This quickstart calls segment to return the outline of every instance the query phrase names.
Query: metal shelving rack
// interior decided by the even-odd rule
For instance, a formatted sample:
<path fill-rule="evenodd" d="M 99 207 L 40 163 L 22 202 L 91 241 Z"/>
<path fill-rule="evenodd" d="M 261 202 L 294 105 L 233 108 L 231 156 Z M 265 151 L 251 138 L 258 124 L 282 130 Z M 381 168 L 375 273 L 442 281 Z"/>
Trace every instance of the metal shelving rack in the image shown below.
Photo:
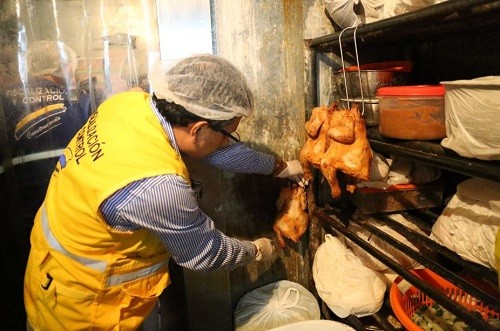
<path fill-rule="evenodd" d="M 372 149 L 377 152 L 387 154 L 396 154 L 416 161 L 473 177 L 477 177 L 500 182 L 500 162 L 496 161 L 484 161 L 476 159 L 462 157 L 450 150 L 441 146 L 438 142 L 416 141 L 404 141 L 395 139 L 391 139 L 381 136 L 377 128 L 372 127 L 368 129 L 368 136 Z"/>
<path fill-rule="evenodd" d="M 461 34 L 471 36 L 482 31 L 486 34 L 485 42 L 492 41 L 495 54 L 500 54 L 497 40 L 500 39 L 500 1 L 482 0 L 451 0 L 420 10 L 377 22 L 359 26 L 356 33 L 358 48 L 368 49 L 385 45 L 389 48 L 405 47 L 410 44 L 418 43 L 423 44 L 452 37 L 454 43 L 460 43 Z M 471 283 L 456 271 L 457 267 L 468 274 L 482 279 L 492 284 L 497 283 L 497 273 L 487 268 L 461 259 L 456 253 L 436 244 L 429 239 L 393 221 L 385 214 L 373 214 L 375 218 L 391 227 L 412 242 L 416 242 L 431 250 L 454 266 L 445 266 L 394 240 L 366 222 L 358 223 L 365 229 L 375 234 L 412 258 L 495 309 L 500 311 L 500 292 L 494 293 L 482 289 Z M 394 154 L 443 169 L 450 172 L 472 177 L 478 177 L 500 182 L 500 162 L 465 158 L 441 146 L 439 142 L 405 141 L 386 138 L 380 135 L 376 127 L 368 128 L 368 137 L 373 150 L 383 154 Z M 318 221 L 325 232 L 335 234 L 341 233 L 388 266 L 402 277 L 473 327 L 480 330 L 496 330 L 492 326 L 436 291 L 355 234 L 349 231 L 346 224 L 355 220 L 341 209 L 345 207 L 340 202 L 338 207 L 316 207 L 312 214 Z M 339 55 L 339 32 L 306 41 L 309 51 L 307 108 L 311 109 L 318 105 L 318 90 L 319 63 L 325 60 L 324 54 Z M 463 69 L 467 74 L 474 73 L 479 75 L 500 74 L 500 64 L 496 59 L 472 69 Z M 426 210 L 404 212 L 408 219 L 431 224 L 438 215 Z M 354 41 L 354 32 L 351 28 L 342 34 L 342 44 L 347 54 L 352 53 Z M 367 329 L 363 321 L 352 315 L 342 321 L 359 330 Z M 385 330 L 395 330 L 385 317 L 377 313 L 372 316 L 378 323 L 379 328 Z M 471 61 L 477 56 L 471 49 L 469 57 Z M 327 317 L 330 313 L 323 303 L 323 312 Z M 482 54 L 483 59 L 489 54 Z"/>
<path fill-rule="evenodd" d="M 480 28 L 498 26 L 500 7 L 500 1 L 482 0 L 451 0 L 416 11 L 396 16 L 391 18 L 360 26 L 357 31 L 358 35 L 362 37 L 364 43 L 382 43 L 386 44 L 403 43 L 409 40 L 427 40 L 441 36 L 448 36 L 455 33 L 461 33 L 465 31 L 476 31 Z M 329 51 L 332 46 L 338 46 L 339 33 L 334 33 L 313 39 L 308 42 L 308 47 L 322 51 Z M 343 34 L 342 42 L 352 43 L 354 38 L 354 30 L 348 30 Z"/>

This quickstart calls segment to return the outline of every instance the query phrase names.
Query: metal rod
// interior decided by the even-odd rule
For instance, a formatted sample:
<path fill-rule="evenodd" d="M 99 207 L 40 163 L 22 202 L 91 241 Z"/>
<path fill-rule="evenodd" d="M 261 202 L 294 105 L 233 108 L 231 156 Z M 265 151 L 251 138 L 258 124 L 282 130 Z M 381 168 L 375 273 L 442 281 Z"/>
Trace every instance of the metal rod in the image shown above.
<path fill-rule="evenodd" d="M 371 139 L 369 139 L 371 147 L 375 151 L 382 153 L 396 154 L 402 156 L 408 157 L 420 162 L 463 174 L 474 177 L 478 177 L 495 181 L 500 181 L 500 173 L 498 169 L 499 166 L 494 163 L 483 163 L 475 160 L 463 158 L 458 156 L 454 157 L 448 157 L 444 155 L 435 154 L 407 147 L 395 145 Z"/>
<path fill-rule="evenodd" d="M 423 236 L 416 232 L 411 230 L 384 214 L 371 215 L 383 222 L 406 237 L 408 240 L 415 240 L 421 243 L 425 246 L 438 253 L 455 263 L 459 265 L 480 278 L 483 278 L 492 283 L 496 283 L 498 281 L 496 273 L 481 265 L 474 263 L 468 262 L 461 258 L 458 254 L 443 246 L 438 244 L 434 241 L 427 237 Z"/>
<path fill-rule="evenodd" d="M 461 278 L 427 257 L 422 253 L 413 249 L 392 237 L 366 221 L 355 220 L 358 224 L 389 244 L 398 249 L 416 261 L 429 268 L 437 274 L 448 280 L 462 289 L 466 292 L 487 304 L 492 306 L 495 310 L 500 310 L 500 302 L 498 302 L 498 292 L 496 297 L 494 293 L 487 293 Z M 425 242 L 428 238 L 425 237 L 392 219 L 388 215 L 383 214 L 379 215 L 371 215 L 375 218 L 390 226 L 392 229 L 396 222 L 400 226 L 394 227 L 396 231 L 411 241 L 411 239 L 416 239 L 421 243 Z"/>
<path fill-rule="evenodd" d="M 479 330 L 497 330 L 483 319 L 477 316 L 442 293 L 396 263 L 386 255 L 346 228 L 342 222 L 333 215 L 328 215 L 323 208 L 316 208 L 313 214 L 320 222 L 327 233 L 335 234 L 335 230 L 339 232 L 357 244 L 383 263 L 389 267 L 410 283 L 425 293 L 431 298 L 460 318 L 470 326 Z"/>
<path fill-rule="evenodd" d="M 319 101 L 318 92 L 318 88 L 317 84 L 318 80 L 318 59 L 316 50 L 312 49 L 309 49 L 308 55 L 308 65 L 306 62 L 306 72 L 307 76 L 306 80 L 307 84 L 306 110 L 306 120 L 310 117 L 312 109 L 318 105 L 318 99 Z"/>
<path fill-rule="evenodd" d="M 387 29 L 402 29 L 406 26 L 409 26 L 427 21 L 434 22 L 438 22 L 442 25 L 442 20 L 453 21 L 461 23 L 463 19 L 460 13 L 466 11 L 473 15 L 483 15 L 487 12 L 492 12 L 499 9 L 500 1 L 482 0 L 456 0 L 437 4 L 409 13 L 403 14 L 376 22 L 360 26 L 358 33 L 366 38 L 371 34 L 375 36 L 381 35 L 381 31 Z M 339 32 L 316 38 L 309 41 L 309 47 L 313 48 L 327 44 L 337 45 Z M 354 36 L 353 32 L 347 32 L 343 40 L 346 40 Z"/>
<path fill-rule="evenodd" d="M 371 315 L 384 330 L 392 331 L 396 331 L 397 330 L 392 324 L 388 322 L 385 315 L 378 312 L 375 313 Z"/>
<path fill-rule="evenodd" d="M 321 311 L 326 319 L 339 321 L 348 325 L 354 328 L 355 330 L 360 331 L 366 331 L 366 329 L 362 322 L 354 315 L 349 315 L 349 316 L 345 318 L 341 318 L 335 315 L 336 316 L 335 320 L 332 316 L 330 308 L 327 305 L 323 300 L 321 303 Z"/>

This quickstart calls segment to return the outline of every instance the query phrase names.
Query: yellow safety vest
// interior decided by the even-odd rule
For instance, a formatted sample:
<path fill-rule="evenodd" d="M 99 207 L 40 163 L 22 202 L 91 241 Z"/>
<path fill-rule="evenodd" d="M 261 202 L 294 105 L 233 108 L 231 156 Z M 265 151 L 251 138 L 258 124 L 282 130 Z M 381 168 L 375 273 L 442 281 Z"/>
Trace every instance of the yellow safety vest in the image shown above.
<path fill-rule="evenodd" d="M 24 296 L 29 325 L 36 330 L 135 330 L 153 308 L 158 296 L 170 282 L 167 267 L 169 255 L 164 246 L 155 235 L 144 229 L 128 232 L 118 231 L 109 227 L 99 212 L 100 204 L 116 191 L 134 181 L 147 177 L 175 173 L 189 181 L 189 175 L 181 158 L 172 147 L 167 135 L 149 104 L 149 94 L 138 92 L 125 92 L 112 97 L 103 103 L 71 141 L 60 159 L 52 176 L 43 205 L 37 213 L 31 235 L 31 249 L 25 277 Z"/>
<path fill-rule="evenodd" d="M 499 290 L 500 288 L 500 229 L 499 229 L 496 234 L 495 245 L 495 252 L 494 250 L 495 258 L 495 263 L 497 274 Z"/>

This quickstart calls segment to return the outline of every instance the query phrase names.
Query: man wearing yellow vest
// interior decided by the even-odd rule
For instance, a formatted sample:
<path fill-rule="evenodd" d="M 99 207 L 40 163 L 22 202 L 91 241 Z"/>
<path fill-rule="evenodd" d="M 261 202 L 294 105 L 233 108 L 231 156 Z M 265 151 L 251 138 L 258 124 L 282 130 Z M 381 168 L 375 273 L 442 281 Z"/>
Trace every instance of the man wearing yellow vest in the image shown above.
<path fill-rule="evenodd" d="M 135 330 L 153 309 L 159 295 L 170 282 L 167 266 L 170 257 L 182 267 L 203 272 L 234 268 L 270 258 L 275 250 L 270 239 L 260 238 L 252 242 L 228 237 L 214 227 L 213 221 L 199 209 L 183 158 L 201 159 L 221 169 L 251 173 L 269 174 L 303 183 L 302 168 L 297 160 L 284 162 L 270 155 L 254 151 L 239 141 L 235 131 L 242 117 L 252 115 L 253 97 L 241 72 L 228 61 L 213 55 L 197 55 L 182 60 L 170 68 L 157 71 L 149 77 L 154 93 L 126 92 L 115 95 L 104 102 L 72 139 L 57 164 L 48 187 L 45 199 L 36 216 L 31 236 L 31 249 L 25 277 L 24 295 L 28 330 Z"/>

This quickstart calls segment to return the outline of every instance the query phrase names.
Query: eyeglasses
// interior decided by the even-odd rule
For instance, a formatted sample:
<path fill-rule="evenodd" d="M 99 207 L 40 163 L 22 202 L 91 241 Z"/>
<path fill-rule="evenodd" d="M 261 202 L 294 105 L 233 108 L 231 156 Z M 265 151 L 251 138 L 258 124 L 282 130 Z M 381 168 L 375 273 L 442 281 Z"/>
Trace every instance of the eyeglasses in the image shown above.
<path fill-rule="evenodd" d="M 219 132 L 225 136 L 230 138 L 231 139 L 236 142 L 240 142 L 240 140 L 241 140 L 239 135 L 235 130 L 232 134 L 228 132 L 223 129 L 218 130 L 218 132 Z"/>

